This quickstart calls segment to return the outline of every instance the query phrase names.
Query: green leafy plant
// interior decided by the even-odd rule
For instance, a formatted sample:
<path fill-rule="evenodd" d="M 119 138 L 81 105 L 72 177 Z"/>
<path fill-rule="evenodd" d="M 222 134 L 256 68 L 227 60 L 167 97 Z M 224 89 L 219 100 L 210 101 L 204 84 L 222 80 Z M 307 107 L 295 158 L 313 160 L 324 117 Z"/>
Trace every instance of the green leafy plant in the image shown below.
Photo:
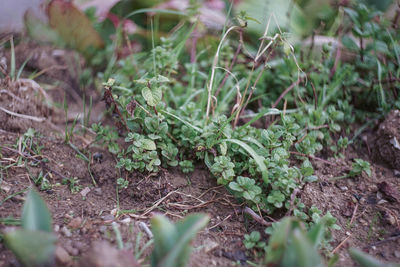
<path fill-rule="evenodd" d="M 262 242 L 260 233 L 258 231 L 254 231 L 249 234 L 245 234 L 244 237 L 243 243 L 246 249 L 249 250 L 255 251 L 257 254 L 262 255 L 265 253 L 267 245 L 266 246 L 266 242 L 263 241 Z"/>
<path fill-rule="evenodd" d="M 371 172 L 370 166 L 369 162 L 365 161 L 361 159 L 354 159 L 354 161 L 352 164 L 352 168 L 348 174 L 342 176 L 331 178 L 330 181 L 333 181 L 350 177 L 353 177 L 361 175 L 364 172 L 370 177 L 372 173 Z"/>
<path fill-rule="evenodd" d="M 214 163 L 211 167 L 211 171 L 213 175 L 217 177 L 217 181 L 219 184 L 223 184 L 225 185 L 232 181 L 235 175 L 234 170 L 235 165 L 231 161 L 229 157 L 223 156 L 219 156 L 214 159 Z"/>
<path fill-rule="evenodd" d="M 129 183 L 130 182 L 122 178 L 118 178 L 117 181 L 117 185 L 120 190 L 122 189 L 126 189 L 128 187 Z"/>
<path fill-rule="evenodd" d="M 262 190 L 259 186 L 255 185 L 255 180 L 248 178 L 249 177 L 238 176 L 236 180 L 236 182 L 230 182 L 229 184 L 229 188 L 236 192 L 243 198 L 256 204 L 260 202 L 261 198 L 260 197 L 261 192 L 262 194 Z"/>
<path fill-rule="evenodd" d="M 48 173 L 44 175 L 42 171 L 41 170 L 37 177 L 34 181 L 35 185 L 40 186 L 40 190 L 47 190 L 51 189 L 52 186 L 47 178 Z"/>
<path fill-rule="evenodd" d="M 22 229 L 5 232 L 4 239 L 6 246 L 12 251 L 23 266 L 42 266 L 54 263 L 55 242 L 57 238 L 52 234 L 51 215 L 46 205 L 39 195 L 32 188 L 28 193 L 22 212 L 21 219 L 21 223 Z"/>
<path fill-rule="evenodd" d="M 180 162 L 179 161 L 179 166 L 180 166 L 183 173 L 189 173 L 194 171 L 194 169 L 193 162 L 189 160 L 184 160 Z"/>
<path fill-rule="evenodd" d="M 203 214 L 193 214 L 186 217 L 181 221 L 176 222 L 175 224 L 171 223 L 168 219 L 163 216 L 159 215 L 154 216 L 151 220 L 152 231 L 154 235 L 154 249 L 151 258 L 151 266 L 157 266 L 174 267 L 172 266 L 181 267 L 186 266 L 188 260 L 190 255 L 191 248 L 188 243 L 193 239 L 197 232 L 206 226 L 209 220 L 209 217 Z"/>
<path fill-rule="evenodd" d="M 67 185 L 68 185 L 69 188 L 71 192 L 72 193 L 74 194 L 80 192 L 82 190 L 82 186 L 78 183 L 80 183 L 79 178 L 75 177 L 71 177 L 73 178 L 69 178 L 63 179 L 62 184 Z"/>
<path fill-rule="evenodd" d="M 317 248 L 322 238 L 324 230 L 324 222 L 322 221 L 318 224 L 314 225 L 307 233 L 302 226 L 302 222 L 297 219 L 288 217 L 282 220 L 275 228 L 269 240 L 266 252 L 265 263 L 280 266 L 323 266 L 323 259 L 319 254 Z"/>

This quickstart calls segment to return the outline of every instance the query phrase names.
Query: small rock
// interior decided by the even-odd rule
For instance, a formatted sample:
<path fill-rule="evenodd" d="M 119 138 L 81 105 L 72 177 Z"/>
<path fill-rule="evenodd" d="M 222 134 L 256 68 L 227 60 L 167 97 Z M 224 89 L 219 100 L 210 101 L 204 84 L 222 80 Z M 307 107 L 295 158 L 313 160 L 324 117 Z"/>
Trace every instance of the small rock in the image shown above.
<path fill-rule="evenodd" d="M 80 193 L 83 197 L 87 197 L 85 196 L 91 191 L 89 187 L 85 187 Z"/>
<path fill-rule="evenodd" d="M 107 229 L 107 226 L 103 225 L 99 226 L 98 230 L 102 233 L 105 233 Z"/>
<path fill-rule="evenodd" d="M 131 218 L 129 217 L 127 217 L 123 219 L 120 221 L 123 225 L 124 224 L 129 225 L 131 221 Z"/>
<path fill-rule="evenodd" d="M 113 221 L 115 219 L 114 215 L 110 214 L 106 215 L 105 215 L 101 217 L 104 221 Z"/>
<path fill-rule="evenodd" d="M 213 250 L 219 246 L 220 245 L 216 242 L 208 238 L 204 241 L 203 245 L 204 247 L 204 251 L 207 253 Z"/>
<path fill-rule="evenodd" d="M 57 265 L 64 266 L 71 262 L 72 260 L 72 259 L 68 253 L 63 247 L 59 246 L 57 246 L 55 252 L 55 256 L 57 264 Z"/>
<path fill-rule="evenodd" d="M 118 210 L 119 209 L 115 208 L 114 209 L 110 211 L 110 214 L 114 216 L 116 216 L 118 212 Z"/>
<path fill-rule="evenodd" d="M 68 225 L 69 228 L 76 229 L 80 228 L 82 222 L 82 218 L 78 217 L 77 217 L 73 219 L 72 219 Z"/>
<path fill-rule="evenodd" d="M 99 196 L 103 194 L 102 191 L 102 189 L 100 188 L 95 188 L 94 190 L 94 194 Z"/>
<path fill-rule="evenodd" d="M 368 188 L 369 191 L 374 192 L 378 191 L 378 186 L 375 184 L 370 184 Z"/>
<path fill-rule="evenodd" d="M 60 228 L 60 226 L 56 224 L 55 224 L 53 228 L 54 232 L 57 232 L 55 233 L 59 232 Z"/>
<path fill-rule="evenodd" d="M 11 189 L 11 186 L 10 186 L 6 184 L 1 184 L 0 188 L 4 191 L 6 192 L 4 193 L 8 193 Z"/>
<path fill-rule="evenodd" d="M 85 246 L 85 245 L 84 243 L 79 241 L 76 241 L 72 243 L 72 246 L 77 249 L 81 252 L 84 250 Z"/>
<path fill-rule="evenodd" d="M 400 171 L 396 170 L 394 170 L 394 174 L 396 177 L 400 177 Z"/>
<path fill-rule="evenodd" d="M 367 226 L 368 224 L 369 223 L 365 220 L 361 218 L 360 217 L 359 221 L 362 225 Z"/>
<path fill-rule="evenodd" d="M 79 255 L 79 251 L 78 249 L 71 246 L 72 245 L 67 245 L 66 244 L 65 249 L 70 255 L 75 256 Z"/>
<path fill-rule="evenodd" d="M 348 187 L 346 186 L 341 186 L 339 187 L 342 192 L 343 190 L 343 192 L 348 190 Z"/>
<path fill-rule="evenodd" d="M 96 242 L 91 245 L 91 250 L 79 261 L 79 266 L 84 267 L 106 267 L 110 266 L 119 267 L 129 266 L 134 267 L 140 267 L 139 263 L 134 259 L 133 253 L 125 250 L 118 250 L 113 246 L 108 243 L 103 241 L 104 242 Z"/>
<path fill-rule="evenodd" d="M 61 232 L 67 237 L 71 237 L 72 235 L 71 231 L 65 226 L 64 225 L 61 229 Z"/>
<path fill-rule="evenodd" d="M 394 252 L 394 256 L 397 258 L 400 258 L 400 251 L 399 250 L 395 250 Z"/>

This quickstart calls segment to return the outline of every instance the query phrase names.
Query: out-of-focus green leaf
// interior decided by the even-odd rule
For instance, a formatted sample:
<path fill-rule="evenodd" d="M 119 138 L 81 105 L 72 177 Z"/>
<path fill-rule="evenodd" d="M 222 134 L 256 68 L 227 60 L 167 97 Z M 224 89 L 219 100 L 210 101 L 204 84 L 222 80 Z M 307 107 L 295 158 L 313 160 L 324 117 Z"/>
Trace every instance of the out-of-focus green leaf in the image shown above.
<path fill-rule="evenodd" d="M 152 256 L 152 266 L 173 267 L 184 267 L 189 259 L 191 248 L 188 243 L 194 238 L 198 231 L 199 231 L 206 226 L 209 220 L 209 216 L 202 214 L 193 214 L 188 216 L 183 220 L 176 223 L 175 225 L 168 221 L 165 217 L 158 215 L 152 218 L 151 223 L 154 236 L 155 245 Z"/>
<path fill-rule="evenodd" d="M 386 263 L 382 262 L 367 254 L 359 250 L 354 248 L 349 248 L 349 253 L 352 259 L 356 262 L 362 267 L 399 267 L 400 265 L 398 264 L 390 263 Z"/>
<path fill-rule="evenodd" d="M 99 34 L 96 32 L 91 23 L 84 13 L 83 13 L 70 2 L 59 0 L 52 0 L 49 4 L 47 10 L 50 25 L 62 38 L 66 44 L 82 53 L 86 53 L 90 47 L 97 48 L 103 48 L 104 43 Z"/>
<path fill-rule="evenodd" d="M 285 251 L 284 249 L 288 240 L 288 237 L 292 228 L 292 226 L 293 218 L 292 218 L 287 217 L 282 220 L 274 231 L 269 240 L 266 253 L 266 263 L 279 263 Z"/>
<path fill-rule="evenodd" d="M 22 212 L 21 220 L 23 228 L 27 230 L 38 231 L 52 232 L 52 228 L 51 225 L 52 221 L 51 219 L 51 215 L 45 203 L 35 190 L 30 190 L 27 196 Z"/>
<path fill-rule="evenodd" d="M 369 6 L 374 7 L 380 10 L 380 11 L 384 11 L 388 9 L 391 4 L 392 4 L 393 0 L 365 0 L 365 3 Z"/>
<path fill-rule="evenodd" d="M 53 257 L 55 249 L 55 245 L 56 237 L 52 233 L 36 230 L 34 231 L 30 230 L 23 229 L 9 232 L 4 235 L 4 240 L 6 245 L 14 254 L 23 266 L 33 267 L 34 266 L 43 266 L 50 265 L 53 261 Z"/>
<path fill-rule="evenodd" d="M 288 267 L 292 266 L 307 267 L 313 266 L 314 267 L 324 266 L 324 264 L 321 257 L 316 249 L 310 241 L 303 232 L 298 229 L 294 229 L 291 237 L 292 243 L 286 251 L 283 261 L 281 266 Z M 293 261 L 286 261 L 286 259 L 293 259 Z M 290 255 L 295 257 L 286 257 L 286 255 Z"/>
<path fill-rule="evenodd" d="M 342 38 L 342 42 L 343 46 L 350 50 L 355 51 L 357 51 L 359 48 L 355 41 L 350 37 L 346 35 Z"/>
<path fill-rule="evenodd" d="M 30 37 L 34 39 L 39 42 L 50 43 L 58 46 L 62 46 L 65 45 L 65 44 L 58 34 L 45 23 L 34 15 L 29 9 L 24 15 L 24 21 L 25 27 Z"/>

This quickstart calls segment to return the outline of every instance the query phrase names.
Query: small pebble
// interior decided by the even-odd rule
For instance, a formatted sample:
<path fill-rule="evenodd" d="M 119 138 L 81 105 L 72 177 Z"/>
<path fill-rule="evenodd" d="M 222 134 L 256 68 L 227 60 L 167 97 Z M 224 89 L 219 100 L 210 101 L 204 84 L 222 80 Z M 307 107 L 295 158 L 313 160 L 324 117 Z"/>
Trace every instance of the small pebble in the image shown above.
<path fill-rule="evenodd" d="M 395 250 L 397 251 L 394 251 L 394 255 L 396 258 L 400 258 L 400 251 L 399 250 Z"/>
<path fill-rule="evenodd" d="M 115 219 L 114 215 L 110 214 L 106 215 L 100 217 L 105 221 L 113 221 Z"/>
<path fill-rule="evenodd" d="M 89 187 L 85 187 L 80 193 L 83 197 L 87 197 L 85 196 L 91 191 Z"/>
<path fill-rule="evenodd" d="M 72 243 L 72 246 L 77 249 L 81 252 L 84 250 L 85 246 L 85 245 L 84 243 L 79 241 L 76 241 Z"/>
<path fill-rule="evenodd" d="M 394 170 L 394 174 L 396 177 L 400 177 L 400 171 L 396 170 Z M 399 253 L 400 253 L 400 252 L 399 251 Z"/>
<path fill-rule="evenodd" d="M 123 219 L 120 221 L 123 225 L 124 224 L 129 225 L 131 221 L 131 218 L 127 217 Z"/>
<path fill-rule="evenodd" d="M 102 233 L 105 233 L 107 229 L 107 226 L 103 225 L 99 226 L 98 230 Z"/>
<path fill-rule="evenodd" d="M 56 261 L 61 265 L 66 265 L 72 261 L 71 257 L 70 256 L 66 250 L 63 247 L 57 246 L 55 252 Z"/>
<path fill-rule="evenodd" d="M 60 228 L 60 226 L 56 224 L 56 226 L 55 224 L 53 229 L 55 233 L 56 231 L 56 233 L 59 232 Z"/>
<path fill-rule="evenodd" d="M 72 235 L 71 231 L 65 226 L 64 225 L 61 229 L 61 232 L 67 237 L 71 237 Z"/>
<path fill-rule="evenodd" d="M 78 249 L 73 247 L 69 245 L 65 247 L 65 250 L 72 256 L 77 256 L 79 254 L 79 250 Z"/>
<path fill-rule="evenodd" d="M 346 186 L 340 186 L 340 190 L 343 191 L 347 191 L 348 189 L 348 187 Z"/>
<path fill-rule="evenodd" d="M 77 218 L 72 219 L 68 225 L 69 228 L 76 229 L 80 227 L 82 222 L 82 219 L 79 217 L 75 217 Z"/>
<path fill-rule="evenodd" d="M 102 191 L 102 189 L 100 188 L 95 188 L 94 190 L 94 194 L 99 196 L 103 194 Z"/>

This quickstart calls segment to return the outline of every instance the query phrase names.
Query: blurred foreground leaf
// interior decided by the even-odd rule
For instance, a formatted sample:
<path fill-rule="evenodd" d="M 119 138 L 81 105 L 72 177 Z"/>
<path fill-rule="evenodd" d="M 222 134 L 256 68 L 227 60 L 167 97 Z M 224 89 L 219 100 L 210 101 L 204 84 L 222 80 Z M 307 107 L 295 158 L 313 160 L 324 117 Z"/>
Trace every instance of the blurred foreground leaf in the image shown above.
<path fill-rule="evenodd" d="M 155 246 L 152 255 L 152 266 L 177 267 L 185 266 L 189 258 L 191 250 L 191 246 L 189 246 L 189 242 L 194 238 L 198 231 L 199 231 L 206 226 L 209 220 L 209 216 L 202 214 L 194 214 L 188 216 L 184 219 L 174 224 L 169 221 L 166 217 L 159 215 L 156 216 L 151 219 L 151 225 L 154 236 Z"/>
<path fill-rule="evenodd" d="M 45 203 L 35 190 L 31 190 L 28 194 L 22 211 L 22 215 L 21 219 L 22 223 L 22 227 L 26 230 L 52 232 L 51 221 L 51 216 L 49 211 Z"/>
<path fill-rule="evenodd" d="M 54 44 L 58 46 L 62 46 L 65 44 L 60 37 L 54 30 L 50 28 L 48 24 L 47 24 L 37 17 L 29 10 L 24 14 L 24 23 L 27 31 L 30 36 L 31 37 L 37 41 L 41 42 L 42 43 L 49 43 Z"/>
<path fill-rule="evenodd" d="M 21 220 L 23 229 L 19 229 L 12 231 L 6 231 L 4 235 L 4 240 L 6 245 L 14 254 L 23 266 L 49 266 L 53 265 L 54 261 L 55 244 L 56 238 L 52 233 L 51 216 L 46 204 L 35 190 L 30 190 L 27 196 L 22 212 Z"/>
<path fill-rule="evenodd" d="M 18 259 L 23 266 L 42 266 L 53 262 L 53 257 L 55 249 L 54 245 L 56 238 L 52 233 L 40 231 L 36 231 L 21 229 L 15 231 L 9 232 L 4 235 L 5 244 L 14 254 Z"/>
<path fill-rule="evenodd" d="M 87 53 L 90 47 L 98 49 L 103 47 L 104 43 L 100 36 L 93 27 L 90 21 L 84 13 L 83 13 L 71 3 L 60 0 L 54 0 L 49 3 L 47 10 L 50 26 L 59 34 L 66 44 L 84 54 Z"/>

